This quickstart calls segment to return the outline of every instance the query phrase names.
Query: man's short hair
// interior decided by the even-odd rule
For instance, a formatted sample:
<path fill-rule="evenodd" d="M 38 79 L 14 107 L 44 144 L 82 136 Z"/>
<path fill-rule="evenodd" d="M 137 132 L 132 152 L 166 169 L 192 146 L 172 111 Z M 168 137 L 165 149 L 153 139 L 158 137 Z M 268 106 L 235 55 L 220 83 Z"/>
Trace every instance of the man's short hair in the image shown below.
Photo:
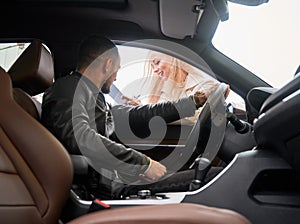
<path fill-rule="evenodd" d="M 118 55 L 118 51 L 116 45 L 110 40 L 108 38 L 95 35 L 92 35 L 82 41 L 82 42 L 79 49 L 79 55 L 78 59 L 77 66 L 78 69 L 87 67 L 88 66 L 96 59 L 101 55 L 106 54 L 107 54 L 112 57 L 117 57 Z"/>

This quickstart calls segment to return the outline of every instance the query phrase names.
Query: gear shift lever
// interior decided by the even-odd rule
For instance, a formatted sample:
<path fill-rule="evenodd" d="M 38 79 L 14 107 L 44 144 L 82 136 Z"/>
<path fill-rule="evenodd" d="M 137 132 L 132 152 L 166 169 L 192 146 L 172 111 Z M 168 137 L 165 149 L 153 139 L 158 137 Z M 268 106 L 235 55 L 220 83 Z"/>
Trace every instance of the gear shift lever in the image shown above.
<path fill-rule="evenodd" d="M 202 186 L 203 186 L 205 178 L 211 166 L 211 163 L 209 159 L 202 157 L 198 157 L 195 161 L 195 174 L 194 178 L 189 187 L 189 190 L 192 191 L 193 191 L 200 188 Z"/>
<path fill-rule="evenodd" d="M 232 124 L 237 132 L 241 134 L 245 134 L 246 133 L 250 130 L 251 130 L 251 126 L 249 124 L 238 119 L 238 117 L 234 114 L 230 112 L 226 112 L 226 116 L 227 118 Z"/>

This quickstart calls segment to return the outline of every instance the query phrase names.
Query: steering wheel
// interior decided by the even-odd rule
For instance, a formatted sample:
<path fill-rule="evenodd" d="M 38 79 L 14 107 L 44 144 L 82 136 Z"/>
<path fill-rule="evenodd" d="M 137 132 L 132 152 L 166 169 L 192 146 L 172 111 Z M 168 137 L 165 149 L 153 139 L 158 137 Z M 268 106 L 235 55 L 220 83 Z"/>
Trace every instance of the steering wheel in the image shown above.
<path fill-rule="evenodd" d="M 167 178 L 172 175 L 179 170 L 184 166 L 189 166 L 201 155 L 207 159 L 210 163 L 214 159 L 218 152 L 223 141 L 226 124 L 227 120 L 225 114 L 225 102 L 224 95 L 227 90 L 228 86 L 222 82 L 210 95 L 207 100 L 196 122 L 193 127 L 191 132 L 188 137 L 185 145 L 177 145 L 171 153 L 165 158 L 159 161 L 167 167 L 168 174 L 163 177 L 162 176 L 162 180 Z M 139 180 L 134 181 L 134 185 L 144 184 L 144 182 Z"/>
<path fill-rule="evenodd" d="M 194 162 L 200 155 L 205 158 L 210 162 L 214 159 L 218 152 L 220 148 L 223 141 L 227 121 L 226 116 L 225 100 L 224 95 L 226 92 L 228 87 L 226 83 L 221 83 L 216 89 L 215 91 L 211 93 L 206 102 L 192 130 L 187 139 L 185 146 L 177 146 L 173 152 L 166 158 L 161 161 L 160 162 L 166 165 L 171 172 L 175 172 L 179 170 L 183 166 L 191 166 Z"/>
<path fill-rule="evenodd" d="M 202 156 L 211 161 L 215 158 L 220 148 L 224 138 L 226 125 L 227 121 L 226 114 L 225 100 L 224 95 L 226 92 L 228 87 L 225 83 L 221 83 L 218 87 L 209 97 L 202 111 L 199 116 L 198 121 L 200 121 L 195 124 L 198 125 L 199 132 L 196 150 L 197 154 L 197 158 L 202 152 Z M 210 131 L 209 138 L 205 140 L 205 131 L 209 131 L 207 125 L 211 126 L 210 127 Z M 206 142 L 206 146 L 202 145 Z M 203 151 L 200 150 L 202 147 Z"/>

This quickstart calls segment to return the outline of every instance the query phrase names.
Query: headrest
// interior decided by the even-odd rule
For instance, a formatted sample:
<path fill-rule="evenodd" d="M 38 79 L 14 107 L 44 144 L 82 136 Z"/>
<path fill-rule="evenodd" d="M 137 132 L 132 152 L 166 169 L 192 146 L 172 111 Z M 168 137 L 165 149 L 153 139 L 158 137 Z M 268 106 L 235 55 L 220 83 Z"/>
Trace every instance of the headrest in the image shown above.
<path fill-rule="evenodd" d="M 45 47 L 40 40 L 33 40 L 33 42 L 28 46 L 11 67 L 8 72 L 11 77 L 14 86 L 22 89 L 26 92 L 32 96 L 43 92 L 49 87 L 53 84 L 54 74 L 54 70 L 53 59 L 51 54 Z"/>

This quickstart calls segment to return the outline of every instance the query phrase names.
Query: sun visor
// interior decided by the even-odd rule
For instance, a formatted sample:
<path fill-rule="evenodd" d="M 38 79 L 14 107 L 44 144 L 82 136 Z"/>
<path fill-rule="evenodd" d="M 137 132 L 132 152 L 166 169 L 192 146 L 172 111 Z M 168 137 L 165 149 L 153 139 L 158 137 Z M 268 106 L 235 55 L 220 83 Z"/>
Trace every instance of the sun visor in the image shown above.
<path fill-rule="evenodd" d="M 160 19 L 161 31 L 166 36 L 179 39 L 182 39 L 188 36 L 193 37 L 195 34 L 197 25 L 201 17 L 204 10 L 204 1 L 194 0 L 159 0 Z"/>
<path fill-rule="evenodd" d="M 159 3 L 160 16 L 160 20 L 161 30 L 164 35 L 172 38 L 183 39 L 186 37 L 191 37 L 193 38 L 196 33 L 196 30 L 204 11 L 207 4 L 211 4 L 215 13 L 221 21 L 226 21 L 229 17 L 228 9 L 227 0 L 172 0 L 160 0 Z"/>

